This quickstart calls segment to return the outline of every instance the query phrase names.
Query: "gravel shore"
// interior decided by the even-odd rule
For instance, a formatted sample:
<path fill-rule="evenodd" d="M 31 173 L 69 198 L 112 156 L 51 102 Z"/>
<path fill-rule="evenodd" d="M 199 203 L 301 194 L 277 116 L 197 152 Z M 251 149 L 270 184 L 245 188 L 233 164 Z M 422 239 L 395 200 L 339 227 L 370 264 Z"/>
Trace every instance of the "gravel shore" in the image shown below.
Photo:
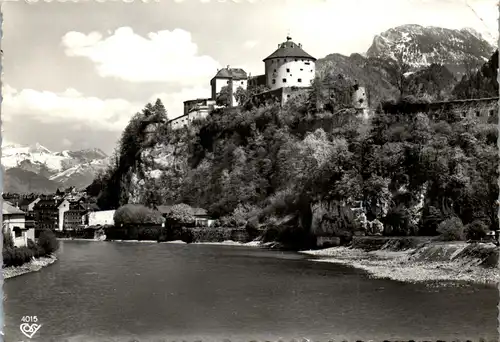
<path fill-rule="evenodd" d="M 48 257 L 41 257 L 32 261 L 21 266 L 15 267 L 13 266 L 4 268 L 2 269 L 4 279 L 7 279 L 25 274 L 27 273 L 39 271 L 41 269 L 53 263 L 57 260 L 56 256 L 50 256 Z"/>
<path fill-rule="evenodd" d="M 405 282 L 455 281 L 462 281 L 481 284 L 496 285 L 500 284 L 500 273 L 498 268 L 489 268 L 478 265 L 478 260 L 468 259 L 433 260 L 434 255 L 429 255 L 426 261 L 425 248 L 411 249 L 404 251 L 394 251 L 378 250 L 369 252 L 359 249 L 344 247 L 335 247 L 326 249 L 311 251 L 301 251 L 300 253 L 316 257 L 312 261 L 321 262 L 326 262 L 344 264 L 367 271 L 373 278 L 382 278 Z M 447 248 L 461 248 L 456 245 L 450 246 L 442 245 L 443 255 Z"/>

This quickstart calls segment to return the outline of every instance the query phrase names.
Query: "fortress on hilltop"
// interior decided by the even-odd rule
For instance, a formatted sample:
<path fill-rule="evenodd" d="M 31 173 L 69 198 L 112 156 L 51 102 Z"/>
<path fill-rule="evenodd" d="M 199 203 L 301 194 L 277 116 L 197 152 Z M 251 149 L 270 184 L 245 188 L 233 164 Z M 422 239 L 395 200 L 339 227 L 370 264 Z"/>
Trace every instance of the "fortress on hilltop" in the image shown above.
<path fill-rule="evenodd" d="M 249 76 L 246 71 L 240 68 L 231 68 L 228 64 L 227 68 L 220 69 L 210 81 L 211 91 L 211 97 L 185 101 L 183 115 L 169 121 L 170 126 L 175 129 L 187 126 L 194 120 L 205 117 L 217 107 L 216 100 L 224 86 L 229 88 L 229 107 L 240 105 L 234 95 L 238 88 L 246 89 L 264 86 L 269 89 L 254 96 L 257 101 L 264 102 L 271 99 L 279 101 L 282 105 L 295 93 L 309 89 L 316 76 L 315 58 L 303 50 L 302 45 L 294 42 L 291 37 L 287 36 L 286 41 L 279 44 L 277 48 L 273 53 L 263 60 L 265 68 L 265 75 Z M 365 88 L 356 86 L 353 101 L 353 107 L 366 112 L 369 108 Z"/>

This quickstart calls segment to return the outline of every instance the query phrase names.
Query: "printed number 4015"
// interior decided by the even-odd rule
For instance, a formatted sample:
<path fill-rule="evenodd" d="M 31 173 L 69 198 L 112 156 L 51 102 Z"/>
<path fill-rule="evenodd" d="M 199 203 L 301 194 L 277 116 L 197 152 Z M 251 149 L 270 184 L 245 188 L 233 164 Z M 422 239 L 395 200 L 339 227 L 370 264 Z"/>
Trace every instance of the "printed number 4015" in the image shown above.
<path fill-rule="evenodd" d="M 27 323 L 36 323 L 38 320 L 37 316 L 23 316 L 21 320 L 22 322 Z"/>

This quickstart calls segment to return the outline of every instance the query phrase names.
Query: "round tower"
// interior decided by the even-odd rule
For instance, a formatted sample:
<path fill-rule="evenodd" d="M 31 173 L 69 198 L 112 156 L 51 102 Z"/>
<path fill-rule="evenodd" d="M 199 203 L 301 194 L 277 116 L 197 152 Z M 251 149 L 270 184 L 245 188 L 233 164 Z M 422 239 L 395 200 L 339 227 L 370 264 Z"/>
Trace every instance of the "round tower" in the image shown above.
<path fill-rule="evenodd" d="M 288 36 L 285 42 L 278 45 L 278 49 L 265 59 L 263 60 L 265 64 L 266 85 L 272 90 L 284 87 L 309 87 L 315 76 L 315 63 L 316 59 L 304 51 L 301 44 L 297 44 L 293 42 L 291 37 Z"/>

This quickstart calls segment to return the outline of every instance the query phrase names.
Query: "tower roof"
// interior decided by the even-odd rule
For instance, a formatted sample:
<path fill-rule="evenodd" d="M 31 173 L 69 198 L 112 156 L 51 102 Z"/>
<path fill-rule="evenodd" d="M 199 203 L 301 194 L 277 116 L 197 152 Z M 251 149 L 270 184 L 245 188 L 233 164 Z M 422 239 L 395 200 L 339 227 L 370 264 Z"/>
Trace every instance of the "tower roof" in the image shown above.
<path fill-rule="evenodd" d="M 304 58 L 316 61 L 316 59 L 303 50 L 301 44 L 297 44 L 293 42 L 291 37 L 287 35 L 286 42 L 280 44 L 279 48 L 266 58 L 263 61 L 276 58 Z"/>

